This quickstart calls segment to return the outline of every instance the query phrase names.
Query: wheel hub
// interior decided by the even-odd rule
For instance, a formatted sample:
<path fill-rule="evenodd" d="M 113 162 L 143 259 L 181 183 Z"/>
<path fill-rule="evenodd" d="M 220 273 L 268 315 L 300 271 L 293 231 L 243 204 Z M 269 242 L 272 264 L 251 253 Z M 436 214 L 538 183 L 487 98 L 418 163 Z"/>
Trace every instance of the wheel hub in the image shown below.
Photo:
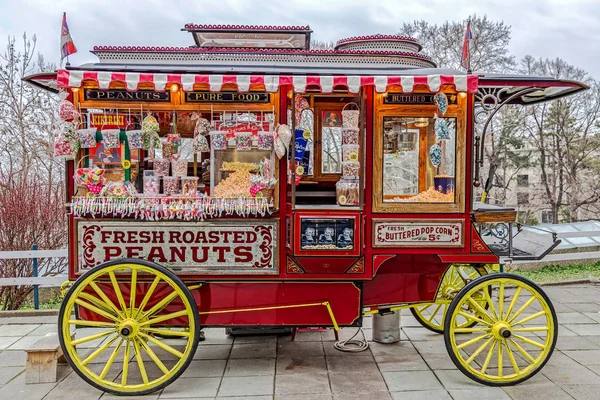
<path fill-rule="evenodd" d="M 118 331 L 120 335 L 124 338 L 130 339 L 138 335 L 139 329 L 139 325 L 138 321 L 131 319 L 127 319 L 119 324 Z"/>
<path fill-rule="evenodd" d="M 495 338 L 505 340 L 511 337 L 512 335 L 511 327 L 508 323 L 504 322 L 498 322 L 492 327 L 492 332 Z"/>

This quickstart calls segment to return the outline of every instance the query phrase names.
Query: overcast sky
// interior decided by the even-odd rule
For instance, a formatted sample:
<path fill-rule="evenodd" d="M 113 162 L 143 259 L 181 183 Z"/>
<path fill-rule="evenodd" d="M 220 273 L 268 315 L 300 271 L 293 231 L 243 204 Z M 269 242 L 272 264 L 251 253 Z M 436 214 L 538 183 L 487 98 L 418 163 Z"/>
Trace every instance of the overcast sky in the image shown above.
<path fill-rule="evenodd" d="M 512 26 L 511 52 L 519 58 L 528 53 L 536 57 L 561 58 L 586 70 L 596 78 L 600 78 L 600 0 L 348 0 L 89 0 L 0 0 L 0 34 L 4 39 L 9 35 L 21 36 L 25 32 L 37 35 L 37 48 L 48 61 L 57 62 L 59 58 L 60 29 L 62 12 L 66 11 L 70 32 L 80 52 L 71 57 L 71 64 L 77 65 L 96 60 L 89 52 L 94 45 L 136 45 L 187 46 L 193 44 L 191 34 L 179 31 L 185 23 L 210 24 L 311 25 L 314 40 L 335 41 L 344 37 L 379 33 L 394 34 L 403 23 L 420 18 L 435 24 L 448 20 L 462 20 L 472 13 L 487 14 L 489 18 L 503 21 Z"/>

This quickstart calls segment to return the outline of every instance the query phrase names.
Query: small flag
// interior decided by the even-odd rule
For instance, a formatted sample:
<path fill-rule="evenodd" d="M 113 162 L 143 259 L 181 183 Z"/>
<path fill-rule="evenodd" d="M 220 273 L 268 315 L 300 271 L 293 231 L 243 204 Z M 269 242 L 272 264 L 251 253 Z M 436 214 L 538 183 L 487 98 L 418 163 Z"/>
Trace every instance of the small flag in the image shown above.
<path fill-rule="evenodd" d="M 62 27 L 61 32 L 61 61 L 66 57 L 73 53 L 77 52 L 77 48 L 75 46 L 70 34 L 66 19 L 66 13 L 63 13 Z"/>
<path fill-rule="evenodd" d="M 465 68 L 470 72 L 471 70 L 471 56 L 470 58 L 471 53 L 473 38 L 470 23 L 470 19 L 467 24 L 467 28 L 465 33 L 462 51 L 461 60 L 461 66 Z"/>

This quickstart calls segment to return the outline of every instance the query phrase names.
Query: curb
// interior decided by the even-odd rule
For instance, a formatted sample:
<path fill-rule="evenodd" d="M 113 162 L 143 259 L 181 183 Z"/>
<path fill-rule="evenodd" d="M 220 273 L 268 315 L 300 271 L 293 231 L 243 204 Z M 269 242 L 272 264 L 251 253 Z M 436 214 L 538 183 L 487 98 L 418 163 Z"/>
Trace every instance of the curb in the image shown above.
<path fill-rule="evenodd" d="M 540 283 L 537 285 L 542 286 L 555 286 L 568 285 L 583 284 L 587 284 L 591 283 L 593 284 L 596 282 L 592 282 L 589 278 L 585 279 L 581 279 L 569 280 L 554 282 L 550 282 Z"/>
<path fill-rule="evenodd" d="M 60 310 L 56 309 L 51 309 L 49 310 L 20 310 L 4 311 L 0 311 L 0 318 L 23 317 L 30 317 L 53 316 L 58 316 Z"/>

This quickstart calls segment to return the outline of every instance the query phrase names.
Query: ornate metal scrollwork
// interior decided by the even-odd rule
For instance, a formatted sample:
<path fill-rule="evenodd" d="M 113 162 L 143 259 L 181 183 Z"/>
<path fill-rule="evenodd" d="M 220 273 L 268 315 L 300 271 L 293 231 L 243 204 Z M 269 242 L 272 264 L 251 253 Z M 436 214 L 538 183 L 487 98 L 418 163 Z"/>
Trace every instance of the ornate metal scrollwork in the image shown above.
<path fill-rule="evenodd" d="M 479 174 L 479 170 L 483 165 L 485 138 L 488 128 L 494 116 L 504 105 L 509 104 L 512 100 L 532 92 L 539 90 L 539 88 L 533 87 L 523 87 L 519 89 L 511 87 L 480 87 L 478 91 L 475 95 L 475 107 L 474 114 L 476 135 L 475 140 L 476 145 L 475 152 L 475 175 L 473 183 L 475 187 L 480 187 Z"/>

